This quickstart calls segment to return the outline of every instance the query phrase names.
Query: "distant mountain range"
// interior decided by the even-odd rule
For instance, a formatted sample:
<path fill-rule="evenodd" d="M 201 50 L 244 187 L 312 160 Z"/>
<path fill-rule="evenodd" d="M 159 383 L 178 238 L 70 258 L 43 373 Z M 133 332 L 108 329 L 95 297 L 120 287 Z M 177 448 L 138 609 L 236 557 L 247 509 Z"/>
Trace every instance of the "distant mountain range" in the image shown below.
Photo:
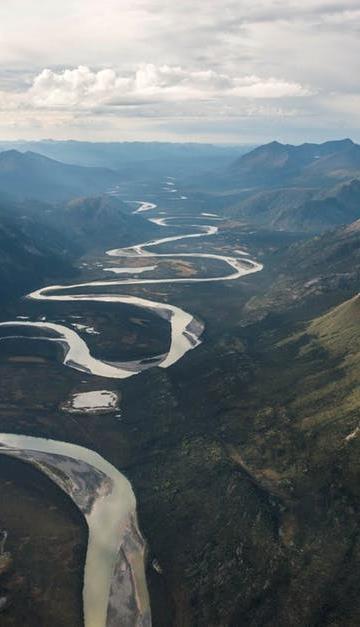
<path fill-rule="evenodd" d="M 224 213 L 256 224 L 278 229 L 317 232 L 339 225 L 349 223 L 360 216 L 360 146 L 348 139 L 317 144 L 304 144 L 300 146 L 285 145 L 275 142 L 259 147 L 235 160 L 226 171 L 213 176 L 209 182 L 208 197 L 212 210 L 218 208 Z"/>
<path fill-rule="evenodd" d="M 0 142 L 0 150 L 14 149 L 21 152 L 26 152 L 30 151 L 64 163 L 89 167 L 96 167 L 109 169 L 117 171 L 121 176 L 134 180 L 145 177 L 170 175 L 179 176 L 189 176 L 195 171 L 199 174 L 217 169 L 226 168 L 234 159 L 250 150 L 252 146 L 220 146 L 208 144 L 188 143 L 144 142 L 95 142 L 42 140 L 34 141 Z"/>
<path fill-rule="evenodd" d="M 332 181 L 346 180 L 350 177 L 357 177 L 360 173 L 360 146 L 347 139 L 336 141 L 331 141 L 321 144 L 304 144 L 299 146 L 285 145 L 275 141 L 271 143 L 257 148 L 237 160 L 230 166 L 228 174 L 248 186 L 283 186 L 285 182 L 295 185 L 320 187 Z"/>
<path fill-rule="evenodd" d="M 0 152 L 0 191 L 7 194 L 17 200 L 37 199 L 50 202 L 65 201 L 80 195 L 91 195 L 100 193 L 105 191 L 119 181 L 119 176 L 116 172 L 103 168 L 90 168 L 62 163 L 33 152 L 22 153 L 15 150 Z"/>
<path fill-rule="evenodd" d="M 160 177 L 170 170 L 174 174 L 191 172 L 191 188 L 201 195 L 201 202 L 211 208 L 232 217 L 276 229 L 316 232 L 351 222 L 360 216 L 360 146 L 347 139 L 320 144 L 286 145 L 275 142 L 256 148 L 234 160 L 235 148 L 230 148 L 188 144 L 125 143 L 47 142 L 29 143 L 39 149 L 43 149 L 64 159 L 81 161 L 87 165 L 71 165 L 31 151 L 23 152 L 12 149 L 0 153 L 0 192 L 17 201 L 35 199 L 50 203 L 67 202 L 76 197 L 96 196 L 133 177 L 151 177 L 153 172 Z M 120 170 L 90 165 L 94 163 L 99 164 L 108 163 Z M 219 164 L 221 168 L 212 173 L 206 173 L 206 169 Z M 18 144 L 22 149 L 29 144 Z"/>

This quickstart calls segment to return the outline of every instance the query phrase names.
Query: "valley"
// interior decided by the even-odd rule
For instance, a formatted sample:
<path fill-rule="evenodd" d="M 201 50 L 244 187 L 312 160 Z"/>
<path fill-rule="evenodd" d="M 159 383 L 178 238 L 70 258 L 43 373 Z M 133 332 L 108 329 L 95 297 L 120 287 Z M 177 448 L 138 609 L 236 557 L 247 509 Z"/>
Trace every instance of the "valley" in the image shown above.
<path fill-rule="evenodd" d="M 104 230 L 99 240 L 73 257 L 71 271 L 56 276 L 56 283 L 29 281 L 30 300 L 8 299 L 1 312 L 0 339 L 0 431 L 75 445 L 95 451 L 130 481 L 136 497 L 140 529 L 147 543 L 146 569 L 153 624 L 157 627 L 259 626 L 318 625 L 357 624 L 360 615 L 355 575 L 359 557 L 356 465 L 358 441 L 357 344 L 359 274 L 357 223 L 311 237 L 302 231 L 275 230 L 266 223 L 253 223 L 220 207 L 207 207 L 205 197 L 175 178 L 160 178 L 151 185 L 146 181 L 146 204 L 128 202 L 139 196 L 133 183 L 121 186 L 121 208 L 130 219 L 140 217 L 138 238 L 123 235 L 116 249 L 116 233 Z M 64 494 L 32 467 L 27 478 L 19 471 L 12 475 L 13 460 L 0 459 L 2 485 L 7 495 L 7 507 L 0 512 L 1 527 L 9 531 L 6 547 L 14 562 L 0 577 L 0 587 L 9 607 L 0 617 L 6 627 L 23 620 L 24 594 L 27 599 L 25 624 L 62 627 L 65 614 L 73 627 L 83 625 L 81 594 L 88 536 L 85 522 Z M 73 395 L 105 390 L 117 396 L 118 404 L 105 412 L 67 411 Z M 37 580 L 32 570 L 52 573 L 46 546 L 52 546 L 53 570 L 62 570 L 57 594 L 52 597 L 53 575 Z M 38 504 L 44 508 L 42 536 L 38 538 L 31 522 Z M 91 352 L 79 359 L 79 344 Z M 67 576 L 74 586 L 70 595 L 64 582 Z M 19 515 L 31 524 L 12 523 Z M 65 604 L 64 614 L 57 618 L 56 609 Z M 15 497 L 19 490 L 25 495 L 23 504 Z M 55 539 L 66 536 L 65 549 Z M 36 564 L 30 559 L 37 545 Z M 47 494 L 52 505 L 46 514 Z"/>
<path fill-rule="evenodd" d="M 96 360 L 91 356 L 86 344 L 75 331 L 63 326 L 45 321 L 35 322 L 29 321 L 26 316 L 20 316 L 17 320 L 0 323 L 2 335 L 1 339 L 2 343 L 11 343 L 13 348 L 21 343 L 21 334 L 23 330 L 31 332 L 24 334 L 23 341 L 27 339 L 28 346 L 54 342 L 64 351 L 64 364 L 88 374 L 113 379 L 122 379 L 157 365 L 167 368 L 180 359 L 190 349 L 198 345 L 203 326 L 185 312 L 176 307 L 133 296 L 110 295 L 106 296 L 66 294 L 84 288 L 112 288 L 116 286 L 185 283 L 193 281 L 201 282 L 223 280 L 214 276 L 201 278 L 133 279 L 98 281 L 76 284 L 65 289 L 65 295 L 58 294 L 63 288 L 56 286 L 39 290 L 28 297 L 33 300 L 58 301 L 123 303 L 156 312 L 170 324 L 170 339 L 168 353 L 161 357 L 149 358 L 136 362 L 128 362 L 123 365 Z M 183 235 L 175 235 L 148 242 L 141 246 L 109 251 L 107 255 L 127 258 L 148 256 L 152 257 L 189 257 L 219 260 L 230 267 L 229 279 L 233 280 L 252 272 L 261 270 L 261 264 L 257 264 L 246 257 L 239 258 L 219 256 L 212 253 L 149 253 L 145 249 L 178 241 L 217 234 L 217 227 L 196 225 L 191 228 L 197 228 L 197 232 Z M 49 463 L 53 469 L 58 465 L 52 452 L 53 441 L 40 438 L 28 438 L 32 445 L 27 444 L 27 436 L 8 436 L 4 434 L 1 438 L 2 452 L 6 455 L 14 455 L 22 459 L 37 460 L 39 454 L 33 450 L 48 450 Z M 87 587 L 95 585 L 89 574 L 84 590 L 85 625 L 100 625 L 101 610 L 95 606 L 90 609 L 86 600 L 88 596 Z M 144 210 L 156 210 L 156 204 L 141 203 L 135 213 Z M 91 334 L 99 334 L 93 327 L 77 323 L 71 323 L 78 329 L 91 330 Z M 127 620 L 124 606 L 119 605 L 119 619 L 124 625 Z M 108 608 L 108 619 L 104 618 L 102 623 L 109 625 L 116 619 Z M 84 573 L 89 572 L 90 544 Z M 64 456 L 68 447 L 71 455 L 71 447 L 62 442 Z M 124 584 L 121 580 L 119 591 L 111 594 L 121 595 Z M 45 471 L 57 482 L 56 473 Z M 21 451 L 22 441 L 29 452 Z M 161 227 L 167 227 L 165 220 L 161 219 Z M 17 443 L 18 448 L 13 449 L 13 441 Z M 61 486 L 68 492 L 65 482 Z M 210 220 L 205 215 L 199 219 Z M 145 626 L 146 619 L 139 619 Z M 50 444 L 43 449 L 45 441 Z M 74 489 L 68 493 L 73 497 Z M 90 492 L 87 498 L 94 498 Z M 35 465 L 42 468 L 36 460 Z M 108 602 L 110 608 L 110 596 Z"/>

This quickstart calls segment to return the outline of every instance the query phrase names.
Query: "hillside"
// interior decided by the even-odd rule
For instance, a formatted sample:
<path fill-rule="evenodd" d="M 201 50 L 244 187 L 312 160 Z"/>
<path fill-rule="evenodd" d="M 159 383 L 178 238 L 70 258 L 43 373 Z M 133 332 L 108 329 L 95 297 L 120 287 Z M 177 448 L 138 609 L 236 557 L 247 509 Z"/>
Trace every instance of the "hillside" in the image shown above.
<path fill-rule="evenodd" d="M 360 217 L 360 180 L 354 179 L 343 184 L 339 184 L 335 189 L 318 192 L 297 207 L 289 207 L 282 211 L 275 221 L 273 226 L 284 228 L 290 230 L 299 230 L 317 232 L 340 225 L 350 223 Z"/>
<path fill-rule="evenodd" d="M 302 207 L 304 203 L 310 201 L 316 191 L 312 188 L 291 187 L 287 188 L 260 190 L 248 195 L 244 200 L 238 201 L 225 209 L 227 215 L 261 225 L 266 225 L 273 228 L 281 227 L 284 214 L 292 212 L 297 216 L 297 210 Z"/>
<path fill-rule="evenodd" d="M 348 224 L 360 217 L 360 180 L 354 179 L 347 182 L 341 183 L 332 188 L 319 189 L 307 187 L 297 187 L 263 190 L 250 195 L 245 199 L 226 209 L 228 215 L 267 227 L 292 231 L 313 232 L 320 232 L 344 224 Z"/>
<path fill-rule="evenodd" d="M 339 281 L 342 280 L 342 286 L 348 280 L 350 285 L 351 281 L 357 281 L 360 269 L 360 219 L 351 224 L 325 233 L 294 245 L 287 250 L 281 260 L 281 272 L 291 275 L 296 279 L 307 281 L 306 285 L 311 288 L 316 283 L 320 284 L 325 278 L 331 281 L 333 288 L 340 287 Z"/>
<path fill-rule="evenodd" d="M 46 224 L 38 217 L 31 215 L 31 210 L 26 216 L 24 212 L 27 208 L 2 201 L 0 205 L 0 274 L 1 296 L 7 297 L 21 294 L 45 279 L 74 274 L 71 262 L 75 255 L 75 251 L 71 240 L 50 225 Z"/>
<path fill-rule="evenodd" d="M 305 312 L 310 310 L 315 313 L 326 307 L 336 304 L 354 295 L 360 288 L 360 219 L 353 223 L 298 242 L 280 251 L 276 251 L 267 257 L 265 272 L 269 272 L 268 286 L 263 293 L 250 300 L 247 305 L 248 315 L 263 317 L 272 312 L 286 312 L 291 317 L 293 311 L 300 307 Z"/>
<path fill-rule="evenodd" d="M 62 163 L 32 152 L 21 153 L 15 150 L 0 152 L 0 193 L 5 193 L 17 200 L 24 200 L 34 198 L 44 201 L 51 202 L 66 201 L 73 197 L 81 195 L 90 195 L 105 191 L 118 182 L 119 176 L 113 171 L 103 168 L 89 168 Z"/>
<path fill-rule="evenodd" d="M 29 288 L 50 278 L 74 274 L 73 262 L 85 252 L 94 249 L 102 249 L 134 243 L 151 237 L 158 233 L 158 227 L 144 219 L 141 215 L 134 215 L 127 213 L 127 209 L 121 200 L 105 196 L 88 198 L 78 198 L 67 203 L 53 205 L 31 200 L 17 203 L 1 198 L 0 203 L 0 272 L 1 292 L 3 296 L 20 295 Z"/>
<path fill-rule="evenodd" d="M 360 397 L 358 390 L 359 372 L 359 324 L 360 320 L 359 297 L 355 297 L 313 319 L 311 309 L 302 309 L 302 324 L 290 325 L 288 312 L 258 324 L 246 332 L 249 346 L 255 340 L 251 384 L 241 391 L 242 397 L 236 409 L 228 410 L 221 420 L 227 427 L 225 439 L 230 457 L 243 473 L 252 479 L 254 488 L 269 496 L 275 508 L 274 519 L 281 572 L 287 574 L 278 579 L 273 559 L 269 564 L 268 575 L 273 587 L 270 596 L 276 594 L 276 604 L 269 606 L 269 598 L 264 591 L 260 593 L 255 604 L 250 607 L 240 600 L 234 625 L 246 619 L 246 625 L 347 625 L 354 627 L 359 623 L 360 607 L 355 591 L 360 551 L 357 504 L 359 499 L 358 460 L 360 437 L 359 415 Z M 257 537 L 265 553 L 269 545 L 258 531 Z"/>
<path fill-rule="evenodd" d="M 313 321 L 309 328 L 309 333 L 315 335 L 321 344 L 328 349 L 330 353 L 339 356 L 348 355 L 354 365 L 359 366 L 360 338 L 359 330 L 360 320 L 360 295 L 356 294 L 354 297 L 346 301 L 319 318 Z"/>
<path fill-rule="evenodd" d="M 360 146 L 347 139 L 321 144 L 285 145 L 276 141 L 257 148 L 238 158 L 224 172 L 216 172 L 210 177 L 200 179 L 198 185 L 191 187 L 201 202 L 212 210 L 257 226 L 265 226 L 272 229 L 316 233 L 344 224 L 350 223 L 360 216 Z"/>
<path fill-rule="evenodd" d="M 72 200 L 63 207 L 53 209 L 51 216 L 51 220 L 60 230 L 79 243 L 82 248 L 87 249 L 94 247 L 111 247 L 140 242 L 158 233 L 159 228 L 147 220 L 140 214 L 135 215 L 129 212 L 128 208 L 120 199 L 106 195 L 89 198 L 83 197 Z"/>

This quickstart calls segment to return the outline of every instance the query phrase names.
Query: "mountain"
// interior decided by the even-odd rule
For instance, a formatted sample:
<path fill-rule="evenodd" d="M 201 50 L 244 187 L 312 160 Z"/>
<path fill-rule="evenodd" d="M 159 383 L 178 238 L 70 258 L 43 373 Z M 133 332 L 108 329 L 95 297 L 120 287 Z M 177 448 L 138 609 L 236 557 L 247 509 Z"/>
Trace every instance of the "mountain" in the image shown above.
<path fill-rule="evenodd" d="M 291 206 L 282 211 L 274 223 L 275 227 L 285 228 L 289 230 L 315 231 L 319 232 L 323 230 L 343 224 L 348 224 L 360 217 L 360 180 L 354 179 L 343 184 L 339 184 L 335 189 L 328 191 L 315 193 L 312 197 L 308 199 L 297 207 Z"/>
<path fill-rule="evenodd" d="M 296 211 L 305 203 L 311 200 L 317 190 L 297 187 L 257 190 L 248 195 L 242 200 L 232 200 L 232 204 L 225 206 L 224 211 L 226 215 L 244 220 L 261 225 L 266 225 L 273 228 L 277 228 L 282 226 L 281 216 L 288 211 Z"/>
<path fill-rule="evenodd" d="M 228 175 L 237 180 L 243 182 L 248 186 L 274 186 L 288 184 L 291 180 L 293 184 L 320 187 L 330 181 L 344 180 L 360 175 L 360 145 L 354 143 L 349 139 L 331 141 L 321 144 L 285 145 L 275 141 L 269 144 L 261 146 L 237 159 L 228 169 Z"/>
<path fill-rule="evenodd" d="M 354 281 L 354 289 L 360 275 L 360 219 L 351 224 L 325 233 L 321 235 L 293 245 L 286 251 L 280 270 L 306 281 L 309 287 L 315 284 L 316 279 L 320 282 L 325 279 L 331 282 L 334 287 L 339 286 L 339 281 Z M 309 285 L 309 280 L 313 282 Z"/>
<path fill-rule="evenodd" d="M 141 142 L 95 142 L 42 140 L 36 141 L 0 142 L 0 150 L 15 149 L 22 152 L 31 151 L 65 163 L 91 167 L 108 168 L 120 172 L 122 177 L 134 179 L 155 175 L 162 177 L 168 175 L 182 176 L 191 175 L 195 168 L 198 174 L 208 171 L 227 168 L 232 161 L 239 155 L 249 151 L 249 146 L 227 146 L 191 143 Z"/>
<path fill-rule="evenodd" d="M 50 225 L 45 223 L 40 217 L 35 215 L 33 208 L 25 205 L 16 205 L 1 200 L 0 205 L 0 284 L 2 297 L 22 294 L 30 288 L 45 279 L 74 274 L 71 262 L 75 255 L 75 251 L 71 240 Z"/>
<path fill-rule="evenodd" d="M 331 189 L 323 189 L 295 187 L 262 190 L 251 195 L 231 207 L 227 207 L 226 211 L 229 215 L 272 228 L 292 231 L 319 232 L 344 224 L 348 224 L 360 217 L 360 179 L 354 179 L 344 183 L 340 183 Z"/>
<path fill-rule="evenodd" d="M 190 189 L 198 198 L 200 202 L 211 210 L 257 226 L 265 226 L 272 229 L 316 233 L 344 224 L 348 224 L 360 217 L 360 146 L 348 139 L 319 144 L 287 145 L 275 141 L 255 149 L 237 159 L 224 171 L 200 178 L 198 185 Z"/>
<path fill-rule="evenodd" d="M 47 217 L 57 228 L 77 242 L 80 248 L 89 250 L 93 247 L 99 247 L 103 248 L 120 246 L 143 241 L 158 234 L 158 227 L 144 218 L 141 214 L 130 214 L 128 208 L 120 199 L 106 195 L 92 198 L 83 197 L 71 200 L 63 207 L 55 207 Z"/>
<path fill-rule="evenodd" d="M 17 203 L 4 198 L 0 200 L 0 289 L 2 296 L 20 295 L 48 278 L 63 277 L 74 273 L 73 263 L 86 251 L 133 244 L 158 235 L 158 227 L 148 221 L 143 216 L 129 214 L 124 203 L 119 200 L 106 195 L 100 197 L 82 198 L 74 199 L 68 203 L 48 204 L 30 200 Z"/>
<path fill-rule="evenodd" d="M 359 412 L 360 402 L 358 390 L 360 345 L 359 339 L 360 299 L 357 295 L 314 317 L 312 307 L 302 308 L 301 324 L 291 323 L 291 310 L 284 310 L 281 316 L 271 316 L 248 331 L 248 336 L 254 343 L 254 350 L 247 355 L 255 365 L 250 386 L 243 385 L 236 409 L 231 408 L 222 413 L 221 420 L 228 430 L 225 439 L 231 458 L 241 473 L 252 479 L 254 488 L 260 490 L 279 506 L 272 520 L 277 526 L 273 548 L 262 529 L 256 536 L 261 555 L 250 554 L 249 562 L 262 568 L 262 554 L 273 555 L 268 563 L 267 576 L 271 592 L 260 591 L 253 605 L 244 603 L 250 585 L 243 585 L 241 598 L 237 601 L 237 613 L 231 625 L 290 625 L 355 626 L 359 623 L 360 607 L 355 591 L 359 561 L 358 504 L 359 499 L 358 462 L 360 438 Z M 265 507 L 259 509 L 265 519 Z M 260 580 L 257 573 L 252 582 Z"/>
<path fill-rule="evenodd" d="M 317 311 L 338 303 L 354 295 L 355 292 L 360 291 L 360 219 L 351 224 L 328 231 L 318 236 L 295 243 L 283 251 L 277 252 L 267 258 L 265 271 L 270 275 L 268 280 L 270 287 L 261 295 L 251 300 L 246 307 L 251 315 L 266 316 L 268 312 L 289 312 L 299 307 L 307 311 Z"/>
<path fill-rule="evenodd" d="M 65 164 L 32 152 L 21 153 L 15 150 L 11 150 L 0 153 L 0 192 L 5 193 L 17 200 L 22 200 L 32 198 L 50 202 L 64 201 L 79 195 L 90 195 L 105 191 L 119 181 L 119 175 L 109 169 L 101 168 L 90 168 Z"/>

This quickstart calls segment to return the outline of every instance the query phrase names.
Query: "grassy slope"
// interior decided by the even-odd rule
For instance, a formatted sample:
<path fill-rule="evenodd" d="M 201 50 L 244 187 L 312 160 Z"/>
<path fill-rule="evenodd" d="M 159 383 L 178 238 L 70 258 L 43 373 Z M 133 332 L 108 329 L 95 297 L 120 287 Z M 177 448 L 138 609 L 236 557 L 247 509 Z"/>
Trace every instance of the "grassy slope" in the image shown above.
<path fill-rule="evenodd" d="M 308 324 L 300 334 L 287 334 L 274 342 L 274 327 L 264 328 L 256 348 L 258 359 L 254 379 L 244 393 L 238 408 L 222 419 L 228 425 L 227 446 L 232 458 L 266 491 L 272 494 L 278 505 L 279 543 L 284 553 L 284 569 L 288 571 L 288 583 L 282 582 L 270 619 L 265 618 L 266 602 L 265 594 L 253 612 L 241 613 L 241 602 L 239 608 L 239 617 L 246 616 L 247 624 L 286 625 L 357 625 L 360 614 L 360 608 L 354 592 L 360 552 L 357 505 L 360 494 L 358 485 L 359 423 L 360 396 L 358 392 L 359 370 L 358 350 L 359 300 L 355 298 Z M 274 583 L 274 573 L 269 579 Z M 278 326 L 275 335 L 280 335 Z"/>

